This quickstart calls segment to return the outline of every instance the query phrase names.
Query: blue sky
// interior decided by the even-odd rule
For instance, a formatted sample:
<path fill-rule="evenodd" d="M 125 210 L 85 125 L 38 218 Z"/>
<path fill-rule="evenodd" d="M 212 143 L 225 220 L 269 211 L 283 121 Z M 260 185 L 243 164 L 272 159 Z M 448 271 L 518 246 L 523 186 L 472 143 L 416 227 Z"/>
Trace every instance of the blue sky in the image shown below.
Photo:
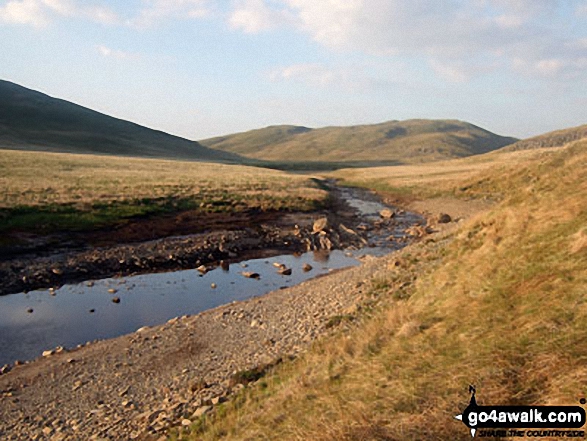
<path fill-rule="evenodd" d="M 277 124 L 297 124 L 313 127 L 383 122 L 392 119 L 427 118 L 455 118 L 471 122 L 500 134 L 522 137 L 587 123 L 587 0 L 124 0 L 0 0 L 0 78 L 119 117 L 194 140 Z"/>

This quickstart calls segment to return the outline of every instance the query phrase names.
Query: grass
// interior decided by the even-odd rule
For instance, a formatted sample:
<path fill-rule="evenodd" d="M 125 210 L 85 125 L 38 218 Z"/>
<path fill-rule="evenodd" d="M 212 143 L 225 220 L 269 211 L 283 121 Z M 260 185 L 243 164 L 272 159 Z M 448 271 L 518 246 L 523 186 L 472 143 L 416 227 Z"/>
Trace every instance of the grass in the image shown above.
<path fill-rule="evenodd" d="M 389 167 L 378 167 L 366 169 L 341 169 L 327 175 L 338 180 L 345 185 L 368 188 L 384 193 L 406 198 L 430 198 L 444 196 L 451 196 L 463 198 L 481 198 L 485 197 L 500 198 L 505 190 L 505 186 L 486 188 L 484 193 L 481 183 L 499 170 L 509 170 L 517 164 L 522 165 L 533 158 L 544 157 L 553 153 L 553 149 L 538 149 L 512 152 L 504 152 L 498 151 L 483 155 L 419 165 L 404 165 Z"/>
<path fill-rule="evenodd" d="M 388 278 L 369 281 L 377 304 L 315 345 L 309 352 L 295 361 L 283 363 L 263 378 L 264 386 L 249 387 L 225 406 L 220 414 L 208 416 L 182 438 L 196 440 L 267 440 L 271 439 L 354 440 L 470 440 L 467 427 L 452 418 L 468 405 L 468 384 L 476 385 L 479 404 L 576 405 L 587 393 L 587 180 L 587 141 L 551 153 L 520 157 L 509 164 L 498 157 L 495 164 L 481 167 L 477 175 L 456 172 L 457 179 L 442 181 L 455 193 L 468 184 L 472 192 L 499 194 L 501 201 L 486 213 L 473 217 L 443 239 L 439 238 L 402 251 L 400 256 L 381 261 L 387 265 Z M 430 177 L 428 189 L 432 192 L 437 178 Z M 403 265 L 395 266 L 392 259 L 401 259 Z"/>
<path fill-rule="evenodd" d="M 254 209 L 291 211 L 296 210 L 308 211 L 316 208 L 325 202 L 327 194 L 316 182 L 305 176 L 294 176 L 273 170 L 231 165 L 144 159 L 0 150 L 0 187 L 4 190 L 0 195 L 0 232 L 15 230 L 43 231 L 81 229 L 110 225 L 127 219 L 195 209 L 203 213 L 218 212 L 231 212 Z"/>
<path fill-rule="evenodd" d="M 290 126 L 277 126 L 200 141 L 205 146 L 224 151 L 243 155 L 249 158 L 276 162 L 276 167 L 298 169 L 311 166 L 296 161 L 303 158 L 306 163 L 314 163 L 324 171 L 333 166 L 342 167 L 346 161 L 348 167 L 364 166 L 385 163 L 409 163 L 431 161 L 483 153 L 502 147 L 517 140 L 513 138 L 502 137 L 465 122 L 450 120 L 409 120 L 407 121 L 391 121 L 379 124 L 344 127 L 327 127 L 318 129 Z"/>

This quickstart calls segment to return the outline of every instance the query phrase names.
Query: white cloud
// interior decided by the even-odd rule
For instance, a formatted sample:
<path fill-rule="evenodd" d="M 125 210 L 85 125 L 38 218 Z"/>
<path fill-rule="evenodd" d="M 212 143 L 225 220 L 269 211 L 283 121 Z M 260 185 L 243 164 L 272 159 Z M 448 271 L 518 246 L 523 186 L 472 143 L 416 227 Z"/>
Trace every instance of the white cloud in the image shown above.
<path fill-rule="evenodd" d="M 212 12 L 207 0 L 142 0 L 145 6 L 141 9 L 136 17 L 127 20 L 127 25 L 138 28 L 145 28 L 153 26 L 166 19 L 182 19 L 189 18 L 194 19 L 208 17 Z"/>
<path fill-rule="evenodd" d="M 0 8 L 0 21 L 16 24 L 27 24 L 39 28 L 47 25 L 48 21 L 46 14 L 42 7 L 42 3 L 36 0 L 24 0 L 20 1 L 10 1 L 4 6 Z"/>
<path fill-rule="evenodd" d="M 257 33 L 274 28 L 289 20 L 283 9 L 279 10 L 273 9 L 266 4 L 264 0 L 240 0 L 234 3 L 233 10 L 228 19 L 230 26 L 235 29 L 239 29 L 246 33 Z"/>
<path fill-rule="evenodd" d="M 104 45 L 97 45 L 96 49 L 101 56 L 108 58 L 112 58 L 120 60 L 129 59 L 135 59 L 139 58 L 139 55 L 132 53 L 110 48 Z"/>
<path fill-rule="evenodd" d="M 269 73 L 271 81 L 292 80 L 296 80 L 305 82 L 315 86 L 325 86 L 333 83 L 342 76 L 340 73 L 336 73 L 323 65 L 316 63 L 310 63 L 306 64 L 298 64 L 276 69 Z"/>
<path fill-rule="evenodd" d="M 576 12 L 576 15 L 581 16 L 587 16 L 587 2 L 583 2 L 585 3 L 578 5 L 575 12 Z"/>
<path fill-rule="evenodd" d="M 533 68 L 525 70 L 541 77 L 548 72 L 570 72 L 577 64 L 572 61 L 587 55 L 579 44 L 569 44 L 569 36 L 559 27 L 560 21 L 550 19 L 558 15 L 561 0 L 452 0 L 443 2 L 426 0 L 243 0 L 237 3 L 229 20 L 232 26 L 247 32 L 257 32 L 273 27 L 279 16 L 288 17 L 286 23 L 310 35 L 313 40 L 326 47 L 339 51 L 357 51 L 377 55 L 394 55 L 418 57 L 427 61 L 439 77 L 449 81 L 462 82 L 492 69 L 494 65 L 512 66 L 515 59 L 522 60 Z M 562 60 L 560 67 L 554 62 L 545 60 Z"/>
<path fill-rule="evenodd" d="M 84 4 L 80 5 L 73 0 L 14 0 L 9 2 L 4 6 L 0 8 L 0 21 L 17 24 L 25 24 L 40 28 L 49 24 L 56 16 L 67 17 L 82 17 L 98 23 L 113 24 L 119 21 L 117 16 L 113 11 L 106 7 Z"/>

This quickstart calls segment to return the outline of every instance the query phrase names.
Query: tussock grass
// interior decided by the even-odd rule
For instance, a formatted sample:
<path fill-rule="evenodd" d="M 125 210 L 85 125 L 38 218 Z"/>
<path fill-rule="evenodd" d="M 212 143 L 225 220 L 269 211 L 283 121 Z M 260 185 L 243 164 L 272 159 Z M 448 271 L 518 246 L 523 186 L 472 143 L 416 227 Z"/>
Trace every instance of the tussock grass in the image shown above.
<path fill-rule="evenodd" d="M 509 170 L 517 164 L 522 166 L 529 160 L 534 158 L 545 157 L 552 153 L 555 149 L 536 149 L 523 151 L 509 152 L 496 151 L 492 153 L 447 161 L 441 161 L 428 164 L 391 166 L 387 167 L 377 167 L 366 169 L 341 169 L 328 175 L 339 180 L 345 185 L 369 188 L 380 192 L 408 198 L 413 197 L 424 198 L 450 195 L 461 197 L 486 197 L 479 191 L 475 193 L 466 191 L 471 187 L 488 178 L 483 172 L 488 171 L 490 177 L 499 170 Z M 502 188 L 495 187 L 491 196 L 495 197 Z"/>
<path fill-rule="evenodd" d="M 222 415 L 203 418 L 188 439 L 266 440 L 270 439 L 355 440 L 422 440 L 471 439 L 465 426 L 452 418 L 468 405 L 468 384 L 476 384 L 479 404 L 572 405 L 587 395 L 587 169 L 587 142 L 579 143 L 553 153 L 531 157 L 508 166 L 503 163 L 481 171 L 480 179 L 470 177 L 470 182 L 482 182 L 470 188 L 501 194 L 501 202 L 490 211 L 465 221 L 457 231 L 401 251 L 402 266 L 393 265 L 394 256 L 380 261 L 388 270 L 387 280 L 369 281 L 371 289 L 378 301 L 351 322 L 346 322 L 331 336 L 317 343 L 308 353 L 294 362 L 284 363 L 263 379 L 265 387 L 251 387 L 223 409 Z M 452 182 L 453 188 L 462 188 L 463 181 Z M 400 288 L 405 295 L 395 295 Z"/>
<path fill-rule="evenodd" d="M 326 193 L 307 177 L 287 175 L 281 172 L 251 167 L 205 163 L 36 152 L 0 151 L 0 228 L 5 230 L 14 227 L 35 228 L 57 218 L 62 227 L 87 226 L 114 222 L 126 218 L 195 208 L 204 212 L 223 211 L 235 211 L 253 208 L 264 210 L 311 210 L 325 201 Z"/>

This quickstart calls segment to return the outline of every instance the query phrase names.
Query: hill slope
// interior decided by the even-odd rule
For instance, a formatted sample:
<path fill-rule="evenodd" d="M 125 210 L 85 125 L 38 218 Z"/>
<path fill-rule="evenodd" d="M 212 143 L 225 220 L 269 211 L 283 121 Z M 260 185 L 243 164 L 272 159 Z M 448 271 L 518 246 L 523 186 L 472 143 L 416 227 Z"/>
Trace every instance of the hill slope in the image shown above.
<path fill-rule="evenodd" d="M 241 162 L 241 158 L 233 154 L 211 150 L 195 142 L 102 114 L 84 107 L 37 92 L 7 81 L 0 80 L 0 148 L 6 148 L 22 150 L 38 150 L 71 153 L 85 153 L 130 156 L 213 161 Z"/>
<path fill-rule="evenodd" d="M 575 127 L 551 132 L 530 138 L 519 141 L 503 148 L 503 151 L 514 151 L 540 148 L 555 147 L 560 147 L 570 142 L 582 139 L 587 138 L 587 125 L 583 125 L 581 126 Z"/>
<path fill-rule="evenodd" d="M 236 153 L 252 158 L 273 161 L 334 161 L 341 162 L 364 161 L 419 162 L 468 156 L 487 152 L 503 147 L 516 141 L 514 138 L 502 137 L 468 123 L 454 120 L 410 120 L 406 121 L 391 121 L 379 124 L 344 127 L 329 127 L 317 129 L 295 126 L 273 126 L 257 130 L 199 141 L 204 145 L 219 150 Z"/>

